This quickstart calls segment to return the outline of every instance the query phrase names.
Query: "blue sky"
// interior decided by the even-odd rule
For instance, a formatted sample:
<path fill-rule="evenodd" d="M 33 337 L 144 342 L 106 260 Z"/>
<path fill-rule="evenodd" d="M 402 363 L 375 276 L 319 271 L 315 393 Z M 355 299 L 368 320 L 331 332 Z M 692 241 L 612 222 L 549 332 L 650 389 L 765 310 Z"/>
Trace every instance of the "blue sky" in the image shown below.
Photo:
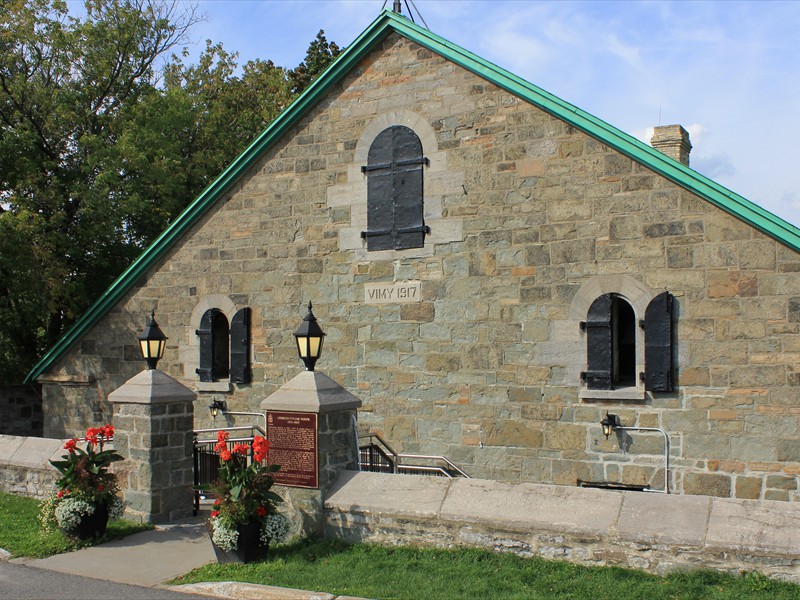
<path fill-rule="evenodd" d="M 583 1 L 541 2 L 530 0 L 413 0 L 431 30 L 646 142 L 654 125 L 680 123 L 690 131 L 693 147 L 690 166 L 795 224 L 800 225 L 800 166 L 796 150 L 800 137 L 800 67 L 798 63 L 800 2 L 689 2 Z M 319 29 L 324 29 L 328 39 L 346 47 L 380 13 L 384 0 L 201 0 L 195 3 L 207 19 L 192 30 L 193 55 L 203 47 L 205 38 L 222 43 L 227 50 L 239 52 L 241 64 L 253 58 L 271 59 L 280 66 L 296 67 Z"/>

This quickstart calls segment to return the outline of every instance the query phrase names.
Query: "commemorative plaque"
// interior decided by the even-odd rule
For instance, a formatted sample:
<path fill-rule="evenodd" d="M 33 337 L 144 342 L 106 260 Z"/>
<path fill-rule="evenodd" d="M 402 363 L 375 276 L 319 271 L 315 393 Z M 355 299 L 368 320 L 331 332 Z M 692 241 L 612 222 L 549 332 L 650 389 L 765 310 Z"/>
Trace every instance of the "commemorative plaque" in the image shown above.
<path fill-rule="evenodd" d="M 276 484 L 292 487 L 318 488 L 318 444 L 317 413 L 267 411 L 267 438 L 270 444 L 269 453 L 269 463 L 281 465 L 280 470 L 273 474 Z"/>

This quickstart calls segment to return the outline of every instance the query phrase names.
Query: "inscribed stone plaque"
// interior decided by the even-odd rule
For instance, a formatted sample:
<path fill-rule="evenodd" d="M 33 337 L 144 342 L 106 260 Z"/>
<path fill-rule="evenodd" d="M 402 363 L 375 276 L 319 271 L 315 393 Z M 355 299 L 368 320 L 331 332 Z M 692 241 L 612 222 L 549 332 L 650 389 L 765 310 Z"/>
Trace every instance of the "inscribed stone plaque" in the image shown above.
<path fill-rule="evenodd" d="M 365 284 L 365 303 L 372 304 L 401 303 L 408 303 L 421 302 L 421 282 L 417 281 L 388 284 Z"/>
<path fill-rule="evenodd" d="M 277 484 L 291 487 L 318 488 L 317 413 L 267 411 L 267 437 L 270 444 L 269 453 L 269 464 L 277 464 L 282 467 L 273 476 Z"/>

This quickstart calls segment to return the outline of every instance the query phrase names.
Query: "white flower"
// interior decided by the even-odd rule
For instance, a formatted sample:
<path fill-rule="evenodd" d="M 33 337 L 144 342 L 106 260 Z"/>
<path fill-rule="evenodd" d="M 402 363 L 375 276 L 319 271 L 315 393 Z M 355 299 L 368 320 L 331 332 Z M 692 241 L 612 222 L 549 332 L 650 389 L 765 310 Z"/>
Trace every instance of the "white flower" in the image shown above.
<path fill-rule="evenodd" d="M 212 531 L 212 541 L 217 547 L 224 551 L 236 550 L 238 546 L 238 531 L 235 529 L 231 529 L 224 526 L 221 522 L 219 518 L 216 517 L 211 519 Z"/>
<path fill-rule="evenodd" d="M 56 507 L 54 512 L 59 527 L 68 531 L 76 528 L 80 523 L 83 516 L 88 516 L 93 514 L 95 510 L 95 506 L 84 500 L 72 498 L 64 498 Z"/>
<path fill-rule="evenodd" d="M 281 543 L 287 539 L 289 531 L 289 521 L 283 514 L 277 513 L 268 515 L 261 531 L 260 538 L 262 544 L 267 545 L 271 543 Z"/>

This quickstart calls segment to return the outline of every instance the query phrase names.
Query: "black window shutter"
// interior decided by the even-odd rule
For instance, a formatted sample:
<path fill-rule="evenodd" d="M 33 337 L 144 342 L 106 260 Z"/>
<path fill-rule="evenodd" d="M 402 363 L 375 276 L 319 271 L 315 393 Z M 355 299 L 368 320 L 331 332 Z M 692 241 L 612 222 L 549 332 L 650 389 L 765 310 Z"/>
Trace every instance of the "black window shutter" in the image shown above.
<path fill-rule="evenodd" d="M 612 381 L 613 363 L 612 330 L 612 309 L 613 299 L 611 294 L 604 294 L 596 299 L 590 306 L 585 324 L 587 336 L 587 370 L 585 374 L 587 389 L 608 390 L 613 389 Z"/>
<path fill-rule="evenodd" d="M 404 249 L 422 247 L 424 243 L 424 235 L 428 231 L 423 218 L 423 165 L 425 161 L 420 140 L 412 130 L 403 126 L 393 126 L 380 133 L 372 143 L 368 156 L 368 164 L 364 169 L 368 175 L 368 230 L 362 234 L 367 240 L 367 250 Z"/>
<path fill-rule="evenodd" d="M 645 313 L 644 327 L 645 343 L 645 389 L 654 392 L 673 392 L 672 329 L 672 314 L 673 296 L 668 292 L 663 292 L 657 296 L 649 303 Z"/>
<path fill-rule="evenodd" d="M 234 383 L 250 383 L 251 378 L 250 369 L 250 356 L 249 352 L 250 344 L 250 308 L 246 307 L 239 310 L 234 316 L 231 323 L 230 332 L 230 380 Z"/>
<path fill-rule="evenodd" d="M 196 333 L 199 337 L 199 366 L 196 370 L 201 382 L 210 382 L 214 380 L 212 371 L 213 359 L 213 342 L 212 338 L 213 326 L 214 309 L 209 309 L 202 315 L 199 328 Z"/>

